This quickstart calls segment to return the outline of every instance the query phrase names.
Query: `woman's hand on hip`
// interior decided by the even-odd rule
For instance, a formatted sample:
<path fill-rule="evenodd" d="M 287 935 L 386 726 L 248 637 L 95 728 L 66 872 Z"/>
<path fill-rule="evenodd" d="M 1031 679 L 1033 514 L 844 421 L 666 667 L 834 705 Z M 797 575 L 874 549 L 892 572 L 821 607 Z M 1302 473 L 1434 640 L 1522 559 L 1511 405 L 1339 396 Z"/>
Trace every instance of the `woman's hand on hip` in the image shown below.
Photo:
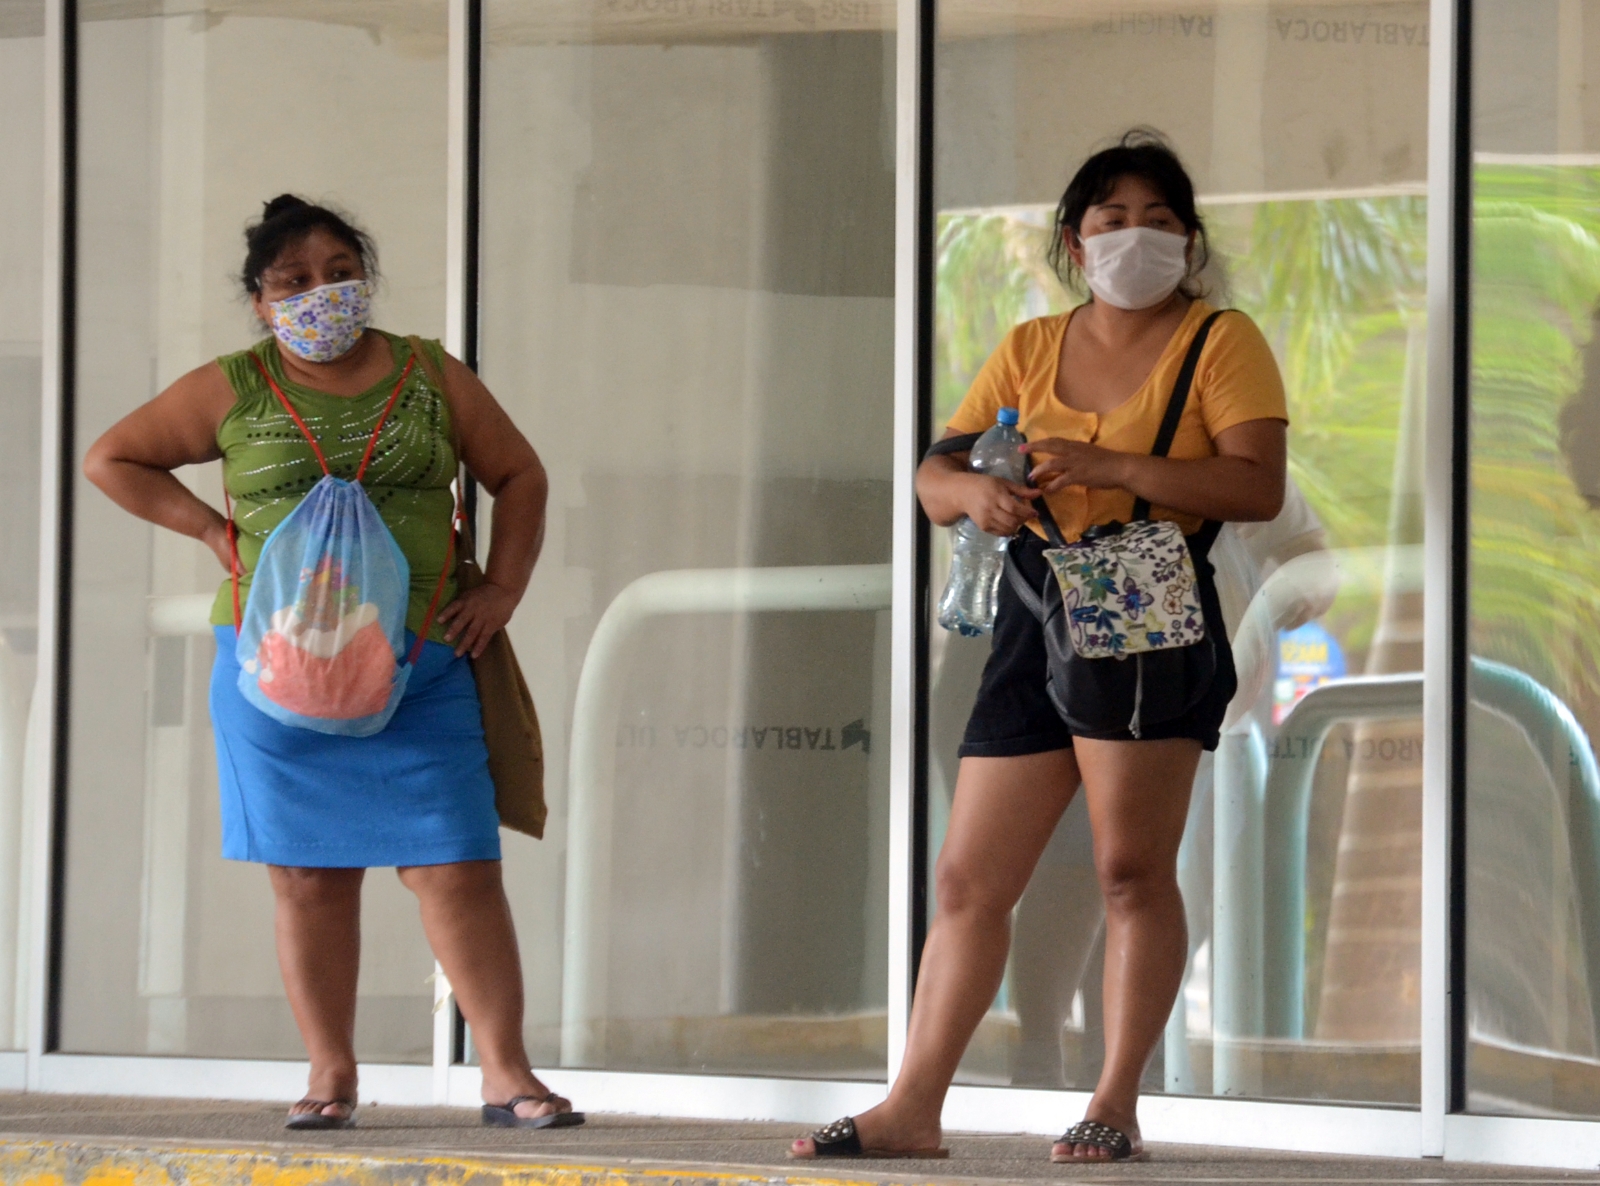
<path fill-rule="evenodd" d="M 494 634 L 505 627 L 515 610 L 517 600 L 509 591 L 491 582 L 463 592 L 438 614 L 438 622 L 446 627 L 444 637 L 447 643 L 453 646 L 458 657 L 469 654 L 475 659 L 481 655 Z"/>
<path fill-rule="evenodd" d="M 228 535 L 227 520 L 218 514 L 215 520 L 204 528 L 199 537 L 200 541 L 212 551 L 225 571 L 232 575 L 235 567 L 232 544 Z"/>
<path fill-rule="evenodd" d="M 1021 450 L 1038 459 L 1029 477 L 1045 493 L 1054 493 L 1071 486 L 1094 488 L 1119 488 L 1126 484 L 1126 460 L 1129 455 L 1083 442 L 1056 438 L 1048 438 L 1022 445 Z"/>
<path fill-rule="evenodd" d="M 1037 515 L 1033 501 L 1042 491 L 988 475 L 967 473 L 958 475 L 966 487 L 962 492 L 961 503 L 966 515 L 982 530 L 992 535 L 1009 537 Z"/>

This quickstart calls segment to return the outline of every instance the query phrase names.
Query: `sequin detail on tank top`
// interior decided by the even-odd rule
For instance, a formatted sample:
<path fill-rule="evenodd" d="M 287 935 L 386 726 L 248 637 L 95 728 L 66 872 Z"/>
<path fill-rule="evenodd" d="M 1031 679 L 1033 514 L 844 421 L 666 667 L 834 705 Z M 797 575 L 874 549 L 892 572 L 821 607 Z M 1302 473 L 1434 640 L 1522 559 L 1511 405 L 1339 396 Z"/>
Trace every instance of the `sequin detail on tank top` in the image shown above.
<path fill-rule="evenodd" d="M 449 487 L 456 469 L 446 404 L 418 366 L 407 381 L 377 439 L 363 486 L 411 565 L 410 625 L 415 628 L 430 597 L 445 559 L 446 529 L 455 504 Z M 242 559 L 247 574 L 253 569 L 267 535 L 292 512 L 324 475 L 293 421 L 266 386 L 246 352 L 219 359 L 239 398 L 217 433 L 224 456 L 224 475 L 234 506 Z M 403 363 L 372 389 L 351 399 L 312 393 L 281 383 L 310 431 L 321 441 L 332 475 L 351 480 Z M 226 581 L 211 614 L 216 625 L 232 622 Z"/>

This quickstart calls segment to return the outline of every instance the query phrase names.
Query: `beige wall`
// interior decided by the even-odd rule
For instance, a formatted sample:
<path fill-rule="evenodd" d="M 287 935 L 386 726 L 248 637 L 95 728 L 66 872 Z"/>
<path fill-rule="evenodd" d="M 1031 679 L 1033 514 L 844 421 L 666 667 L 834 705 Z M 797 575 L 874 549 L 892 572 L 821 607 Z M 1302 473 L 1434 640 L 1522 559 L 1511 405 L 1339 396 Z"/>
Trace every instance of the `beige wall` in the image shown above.
<path fill-rule="evenodd" d="M 1427 3 L 1415 1 L 1361 5 L 1249 3 L 1134 8 L 1039 30 L 1025 37 L 960 35 L 941 40 L 936 187 L 940 208 L 1055 202 L 1079 161 L 1111 138 L 1138 124 L 1166 132 L 1190 168 L 1201 192 L 1213 196 L 1415 185 L 1426 178 Z M 973 4 L 957 3 L 945 19 L 959 31 Z"/>

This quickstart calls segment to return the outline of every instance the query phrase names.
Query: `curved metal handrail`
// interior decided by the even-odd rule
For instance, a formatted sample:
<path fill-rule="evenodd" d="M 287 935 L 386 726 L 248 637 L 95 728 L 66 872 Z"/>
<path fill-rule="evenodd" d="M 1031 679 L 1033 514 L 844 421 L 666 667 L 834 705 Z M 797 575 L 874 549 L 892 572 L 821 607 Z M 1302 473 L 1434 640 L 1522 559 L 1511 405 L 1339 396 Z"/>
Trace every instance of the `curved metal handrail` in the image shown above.
<path fill-rule="evenodd" d="M 1212 1083 L 1217 1094 L 1259 1094 L 1260 1084 L 1251 1067 L 1254 1061 L 1233 1039 L 1253 1037 L 1261 1032 L 1264 950 L 1260 911 L 1265 892 L 1263 881 L 1264 813 L 1262 799 L 1270 756 L 1261 730 L 1253 718 L 1245 717 L 1220 737 L 1213 768 L 1213 876 L 1211 952 L 1214 969 L 1212 999 Z M 1187 1029 L 1186 1006 L 1181 997 L 1168 1026 L 1177 1049 Z"/>
<path fill-rule="evenodd" d="M 1266 957 L 1264 967 L 1265 1035 L 1275 1037 L 1304 1037 L 1305 869 L 1313 776 L 1328 731 L 1339 721 L 1417 716 L 1423 709 L 1423 678 L 1420 672 L 1400 675 L 1350 678 L 1322 685 L 1306 695 L 1279 727 L 1265 789 L 1265 884 L 1274 888 L 1263 903 Z M 1569 708 L 1554 693 L 1527 674 L 1508 665 L 1474 655 L 1470 669 L 1470 701 L 1507 717 L 1523 731 L 1555 788 L 1568 787 L 1568 826 L 1593 1013 L 1600 1032 L 1600 766 L 1585 732 Z"/>
<path fill-rule="evenodd" d="M 1264 882 L 1273 891 L 1264 895 L 1265 956 L 1263 965 L 1264 1023 L 1266 1036 L 1303 1038 L 1305 877 L 1311 797 L 1314 775 L 1327 733 L 1337 722 L 1354 719 L 1389 719 L 1419 715 L 1423 705 L 1423 678 L 1421 673 L 1346 678 L 1314 688 L 1298 703 L 1281 724 L 1272 747 L 1264 796 Z"/>
<path fill-rule="evenodd" d="M 1271 1030 L 1264 1021 L 1278 1006 L 1265 981 L 1280 972 L 1281 949 L 1270 940 L 1280 932 L 1264 924 L 1264 911 L 1290 909 L 1280 898 L 1283 869 L 1266 870 L 1267 853 L 1277 858 L 1280 844 L 1268 830 L 1266 814 L 1279 800 L 1265 793 L 1267 759 L 1256 748 L 1262 743 L 1252 715 L 1258 695 L 1276 671 L 1278 630 L 1285 622 L 1339 591 L 1373 594 L 1421 589 L 1425 570 L 1422 547 L 1387 545 L 1311 551 L 1284 562 L 1257 588 L 1232 638 L 1240 691 L 1228 708 L 1215 768 L 1213 897 L 1212 1006 L 1214 1046 L 1213 1084 L 1217 1094 L 1253 1094 L 1260 1088 L 1249 1070 L 1250 1058 L 1236 1059 L 1226 1039 L 1255 1037 Z M 1173 1034 L 1182 1033 L 1178 1020 L 1172 1021 Z M 1257 741 L 1246 745 L 1246 735 L 1254 733 Z"/>
<path fill-rule="evenodd" d="M 602 1024 L 608 1013 L 610 858 L 616 755 L 616 727 L 625 688 L 623 678 L 638 630 L 651 617 L 671 614 L 809 610 L 818 611 L 889 609 L 892 587 L 890 564 L 659 571 L 639 578 L 623 589 L 606 608 L 591 638 L 578 681 L 573 712 L 569 763 L 566 894 L 564 922 L 561 1061 L 564 1066 L 596 1065 L 604 1054 Z"/>
<path fill-rule="evenodd" d="M 1586 732 L 1568 706 L 1550 690 L 1514 666 L 1474 657 L 1471 673 L 1470 695 L 1475 702 L 1516 722 L 1543 764 L 1557 792 L 1566 786 L 1569 851 L 1577 898 L 1591 1008 L 1596 1033 L 1600 1033 L 1600 768 Z"/>

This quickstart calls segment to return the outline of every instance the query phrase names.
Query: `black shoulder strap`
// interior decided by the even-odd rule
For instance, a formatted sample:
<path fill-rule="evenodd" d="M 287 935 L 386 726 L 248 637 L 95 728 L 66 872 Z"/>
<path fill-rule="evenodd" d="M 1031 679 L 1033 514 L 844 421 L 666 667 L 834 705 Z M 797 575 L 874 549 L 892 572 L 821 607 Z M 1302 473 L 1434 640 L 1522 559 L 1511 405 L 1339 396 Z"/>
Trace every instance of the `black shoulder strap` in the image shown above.
<path fill-rule="evenodd" d="M 1059 548 L 1068 546 L 1048 504 L 1046 497 L 1042 495 L 1034 500 L 1034 506 L 1041 525 L 1044 529 L 1047 538 L 1053 547 Z"/>
<path fill-rule="evenodd" d="M 1018 598 L 1031 615 L 1042 623 L 1045 619 L 1046 609 L 1039 590 L 1033 588 L 1015 560 L 1012 551 L 1008 548 L 1003 561 L 1003 569 L 1006 577 Z"/>
<path fill-rule="evenodd" d="M 982 435 L 981 433 L 970 433 L 945 438 L 935 442 L 927 449 L 923 457 L 924 462 L 932 457 L 971 451 Z"/>
<path fill-rule="evenodd" d="M 1228 310 L 1220 310 L 1212 313 L 1203 321 L 1192 340 L 1169 399 L 1165 413 L 1151 450 L 1151 456 L 1165 457 L 1171 446 L 1183 414 L 1201 355 L 1213 325 Z M 1138 497 L 1134 504 L 1131 520 L 1138 521 L 1148 519 L 1152 508 L 1147 500 Z"/>
<path fill-rule="evenodd" d="M 1191 549 L 1203 558 L 1208 556 L 1209 552 L 1216 541 L 1224 524 L 1220 521 L 1207 519 L 1193 536 L 1188 537 Z"/>

